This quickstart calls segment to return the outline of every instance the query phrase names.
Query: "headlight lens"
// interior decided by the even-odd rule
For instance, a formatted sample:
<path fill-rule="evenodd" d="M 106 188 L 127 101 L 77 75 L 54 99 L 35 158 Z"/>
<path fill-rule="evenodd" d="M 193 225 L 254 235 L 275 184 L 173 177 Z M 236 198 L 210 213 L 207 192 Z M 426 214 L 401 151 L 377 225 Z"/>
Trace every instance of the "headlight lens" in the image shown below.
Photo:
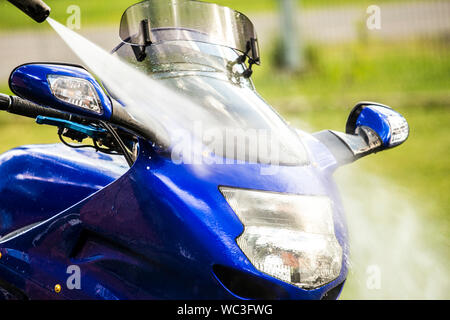
<path fill-rule="evenodd" d="M 220 190 L 245 227 L 243 234 L 237 240 L 237 244 L 255 267 L 259 270 L 281 280 L 305 289 L 312 289 L 323 285 L 337 278 L 340 273 L 342 261 L 342 249 L 335 236 L 331 201 L 328 197 L 295 195 L 220 187 Z"/>

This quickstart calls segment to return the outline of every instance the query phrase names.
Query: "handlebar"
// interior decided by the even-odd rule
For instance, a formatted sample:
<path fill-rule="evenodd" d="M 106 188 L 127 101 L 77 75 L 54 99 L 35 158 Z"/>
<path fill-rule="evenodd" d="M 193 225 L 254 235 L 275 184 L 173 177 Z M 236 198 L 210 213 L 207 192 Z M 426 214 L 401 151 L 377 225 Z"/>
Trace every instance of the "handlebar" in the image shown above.
<path fill-rule="evenodd" d="M 17 96 L 11 96 L 0 93 L 0 109 L 9 113 L 27 117 L 35 119 L 39 116 L 61 119 L 83 124 L 95 122 L 96 120 L 67 113 L 39 105 L 35 103 Z M 155 123 L 151 126 L 146 126 L 137 121 L 128 114 L 123 107 L 115 105 L 117 106 L 113 110 L 113 114 L 110 120 L 110 123 L 134 132 L 142 137 L 151 141 L 157 141 L 158 146 L 167 149 L 170 144 L 169 136 L 165 130 L 162 129 L 157 132 L 163 132 L 158 135 L 151 129 L 159 125 Z"/>
<path fill-rule="evenodd" d="M 44 116 L 56 118 L 78 122 L 83 123 L 83 118 L 73 115 L 49 108 L 41 106 L 32 102 L 21 98 L 17 96 L 9 96 L 4 94 L 0 94 L 0 109 L 8 112 L 14 114 L 31 118 L 35 119 L 39 116 Z"/>
<path fill-rule="evenodd" d="M 111 149 L 100 149 L 96 143 L 97 139 L 106 134 L 112 136 L 115 141 L 111 146 L 119 148 L 122 153 L 131 167 L 134 161 L 131 156 L 119 134 L 112 128 L 108 128 L 109 124 L 103 123 L 106 129 L 103 129 L 82 124 L 89 124 L 93 121 L 98 123 L 98 120 L 86 118 L 66 113 L 46 107 L 41 106 L 31 101 L 15 96 L 11 96 L 0 93 L 0 110 L 6 111 L 10 113 L 35 119 L 38 124 L 47 124 L 57 126 L 61 129 L 70 130 L 67 132 L 58 131 L 62 142 L 68 145 L 61 137 L 61 135 L 66 136 L 72 139 L 82 142 L 85 138 L 90 137 L 94 140 L 94 146 L 96 150 L 108 153 Z M 132 123 L 131 118 L 123 117 L 118 116 L 118 121 L 126 124 Z M 101 139 L 101 143 L 104 144 L 109 141 Z M 77 146 L 78 148 L 87 146 Z"/>

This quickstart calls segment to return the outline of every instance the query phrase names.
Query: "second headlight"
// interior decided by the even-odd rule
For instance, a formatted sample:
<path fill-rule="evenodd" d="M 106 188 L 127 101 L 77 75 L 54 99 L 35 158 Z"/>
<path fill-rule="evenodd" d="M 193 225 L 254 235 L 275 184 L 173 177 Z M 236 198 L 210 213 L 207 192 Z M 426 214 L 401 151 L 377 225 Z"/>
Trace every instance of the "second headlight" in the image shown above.
<path fill-rule="evenodd" d="M 281 280 L 305 289 L 313 289 L 332 281 L 339 276 L 342 262 L 342 249 L 335 236 L 331 201 L 328 197 L 297 195 L 268 192 L 221 187 L 220 190 L 232 208 L 244 225 L 245 229 L 243 233 L 237 240 L 238 245 L 250 261 L 258 270 Z"/>

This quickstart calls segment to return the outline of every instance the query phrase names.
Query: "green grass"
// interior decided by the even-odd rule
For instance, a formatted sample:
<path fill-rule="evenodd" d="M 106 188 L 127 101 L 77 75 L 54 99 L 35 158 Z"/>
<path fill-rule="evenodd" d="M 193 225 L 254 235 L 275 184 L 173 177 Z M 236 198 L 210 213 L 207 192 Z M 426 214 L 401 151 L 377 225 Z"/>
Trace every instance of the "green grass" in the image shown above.
<path fill-rule="evenodd" d="M 4 114 L 0 114 L 0 149 L 2 152 L 17 146 L 27 144 L 31 144 L 52 143 L 58 141 L 56 128 L 47 126 L 40 126 L 34 123 L 34 120 L 12 115 L 8 115 Z"/>
<path fill-rule="evenodd" d="M 47 0 L 45 1 L 52 9 L 51 17 L 56 20 L 62 23 L 66 22 L 70 14 L 66 12 L 69 5 L 78 5 L 81 10 L 81 23 L 82 27 L 86 26 L 105 25 L 119 25 L 121 16 L 125 9 L 131 5 L 140 2 L 135 0 L 94 1 L 90 0 L 80 0 L 76 1 L 70 0 Z M 20 29 L 39 30 L 43 27 L 37 27 L 36 23 L 21 12 L 8 2 L 2 1 L 0 4 L 0 32 Z M 278 6 L 277 0 L 253 0 L 249 1 L 233 0 L 218 0 L 216 1 L 208 1 L 231 7 L 244 13 L 263 12 L 277 10 Z M 372 1 L 366 0 L 299 0 L 302 6 L 308 8 L 331 6 L 350 5 L 367 6 L 373 4 Z M 378 0 L 377 4 L 392 2 L 396 2 L 417 1 L 415 0 Z"/>
<path fill-rule="evenodd" d="M 56 134 L 57 130 L 55 127 L 45 126 L 36 124 L 34 120 L 14 115 L 1 111 L 0 114 L 0 154 L 10 149 L 21 145 L 28 144 L 53 143 L 54 142 L 59 141 Z M 2 82 L 0 85 L 0 93 L 11 94 L 10 90 Z"/>
<path fill-rule="evenodd" d="M 208 2 L 212 2 L 227 6 L 236 10 L 240 11 L 244 13 L 249 12 L 261 12 L 277 10 L 279 6 L 278 0 L 253 0 L 249 1 L 235 0 L 219 0 L 215 1 L 206 1 Z M 297 0 L 299 6 L 305 8 L 329 7 L 333 7 L 347 5 L 355 5 L 363 7 L 364 6 L 366 7 L 370 5 L 375 4 L 374 1 L 368 0 Z M 377 6 L 384 3 L 403 2 L 411 2 L 417 0 L 380 0 L 376 1 Z"/>

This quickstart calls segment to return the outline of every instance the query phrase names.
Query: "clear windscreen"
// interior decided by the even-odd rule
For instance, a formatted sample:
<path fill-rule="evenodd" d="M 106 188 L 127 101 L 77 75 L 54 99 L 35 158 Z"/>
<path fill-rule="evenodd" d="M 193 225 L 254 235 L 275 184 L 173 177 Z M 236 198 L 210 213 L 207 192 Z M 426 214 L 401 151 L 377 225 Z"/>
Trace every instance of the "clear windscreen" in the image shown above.
<path fill-rule="evenodd" d="M 168 41 L 196 41 L 225 46 L 247 54 L 250 58 L 259 64 L 259 52 L 256 33 L 252 22 L 244 15 L 229 8 L 210 3 L 185 0 L 148 0 L 129 7 L 122 16 L 120 28 L 120 38 L 126 43 L 137 46 L 145 46 L 151 43 L 156 44 Z"/>
<path fill-rule="evenodd" d="M 168 103 L 159 114 L 159 123 L 163 124 L 160 114 L 170 114 L 170 121 L 177 123 L 169 131 L 175 153 L 184 152 L 185 147 L 195 149 L 186 151 L 191 154 L 213 154 L 220 157 L 254 163 L 301 166 L 309 163 L 308 155 L 299 136 L 284 121 L 256 92 L 250 80 L 239 75 L 244 71 L 244 66 L 233 63 L 239 55 L 231 48 L 197 42 L 175 41 L 145 47 L 146 57 L 143 61 L 137 61 L 131 45 L 122 45 L 116 49 L 115 54 L 141 72 L 162 85 L 173 93 L 187 99 L 175 104 Z M 142 107 L 138 109 L 127 108 L 128 112 L 139 121 L 151 126 L 152 113 L 156 107 L 153 103 L 150 108 Z M 196 143 L 191 142 L 191 137 L 203 146 L 200 152 L 196 149 Z"/>
<path fill-rule="evenodd" d="M 124 13 L 121 24 L 120 35 L 123 41 L 114 51 L 119 57 L 162 86 L 156 91 L 156 83 L 144 91 L 133 87 L 128 89 L 134 93 L 130 100 L 146 101 L 148 92 L 153 92 L 151 103 L 139 103 L 125 107 L 132 117 L 150 127 L 157 125 L 165 128 L 171 140 L 172 156 L 186 159 L 186 154 L 193 155 L 190 160 L 195 163 L 198 154 L 255 163 L 301 166 L 309 163 L 308 155 L 299 136 L 256 92 L 250 79 L 243 76 L 246 66 L 239 58 L 242 52 L 255 59 L 259 53 L 251 50 L 247 52 L 249 41 L 256 41 L 256 34 L 252 23 L 247 17 L 233 10 L 210 3 L 182 0 L 151 0 L 134 5 Z M 138 58 L 136 49 L 143 50 Z M 124 78 L 123 87 L 128 83 Z"/>

